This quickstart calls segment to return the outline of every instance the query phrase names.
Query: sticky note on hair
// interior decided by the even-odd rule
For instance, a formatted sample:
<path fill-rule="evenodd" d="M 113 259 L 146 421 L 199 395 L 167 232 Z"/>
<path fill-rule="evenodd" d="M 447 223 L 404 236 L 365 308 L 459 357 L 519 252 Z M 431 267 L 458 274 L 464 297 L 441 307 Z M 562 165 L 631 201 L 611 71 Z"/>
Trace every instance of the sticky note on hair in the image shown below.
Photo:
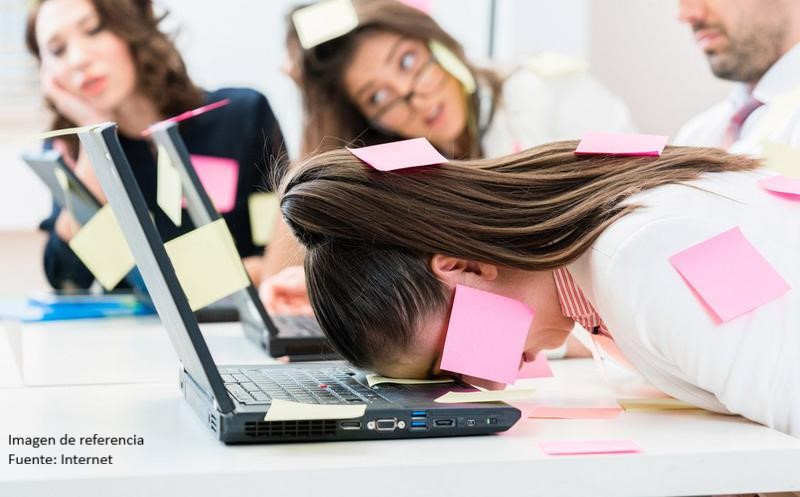
<path fill-rule="evenodd" d="M 358 18 L 350 0 L 323 0 L 306 7 L 299 9 L 293 13 L 291 17 L 301 45 L 305 49 L 309 49 L 326 42 L 347 34 L 358 26 Z"/>
<path fill-rule="evenodd" d="M 258 192 L 250 195 L 248 199 L 248 208 L 249 212 L 252 238 L 254 244 L 261 246 L 268 244 L 274 229 L 279 213 L 279 201 L 276 194 L 267 192 Z"/>
<path fill-rule="evenodd" d="M 219 219 L 165 243 L 165 248 L 174 268 L 179 281 L 192 310 L 198 310 L 247 286 L 251 283 L 245 271 L 231 235 L 223 219 Z"/>
<path fill-rule="evenodd" d="M 517 379 L 526 379 L 535 378 L 552 377 L 553 375 L 549 362 L 544 352 L 540 352 L 532 362 L 524 362 L 522 366 L 518 371 L 517 375 Z"/>
<path fill-rule="evenodd" d="M 624 410 L 620 407 L 559 407 L 537 406 L 529 413 L 528 417 L 535 419 L 612 419 L 617 417 Z"/>
<path fill-rule="evenodd" d="M 575 152 L 577 154 L 601 154 L 625 156 L 660 156 L 668 140 L 668 136 L 658 135 L 637 134 L 594 132 L 589 132 L 584 134 Z"/>
<path fill-rule="evenodd" d="M 181 226 L 182 220 L 182 189 L 180 175 L 170 159 L 166 149 L 159 145 L 158 147 L 157 168 L 157 202 L 159 206 L 169 218 L 176 226 Z"/>
<path fill-rule="evenodd" d="M 626 440 L 588 441 L 571 441 L 542 441 L 538 442 L 540 449 L 545 453 L 549 455 L 577 455 L 610 454 L 637 453 L 641 452 L 641 448 L 635 442 Z"/>
<path fill-rule="evenodd" d="M 345 405 L 309 404 L 301 403 L 279 399 L 273 399 L 269 408 L 264 418 L 264 421 L 283 421 L 306 420 L 349 419 L 362 417 L 366 409 L 366 404 Z"/>
<path fill-rule="evenodd" d="M 493 390 L 469 392 L 457 392 L 451 391 L 435 399 L 434 402 L 441 403 L 459 403 L 482 402 L 495 402 L 528 399 L 534 396 L 536 390 L 530 389 L 512 389 L 510 390 Z"/>
<path fill-rule="evenodd" d="M 109 205 L 105 205 L 91 218 L 69 242 L 69 246 L 73 251 L 105 289 L 109 291 L 116 287 L 119 282 L 135 267 L 135 260 L 129 249 L 127 242 Z"/>
<path fill-rule="evenodd" d="M 368 385 L 371 387 L 380 384 L 401 384 L 410 385 L 433 384 L 453 383 L 451 382 L 455 381 L 451 378 L 419 379 L 412 379 L 394 378 L 386 377 L 374 374 L 371 374 L 366 377 Z"/>
<path fill-rule="evenodd" d="M 781 174 L 785 177 L 795 179 L 800 179 L 800 149 L 795 148 L 784 144 L 766 141 L 763 145 L 762 153 L 766 167 Z"/>
<path fill-rule="evenodd" d="M 778 298 L 791 288 L 782 277 L 745 237 L 737 226 L 674 255 L 668 259 L 693 291 L 696 296 L 718 322 L 725 322 Z"/>
<path fill-rule="evenodd" d="M 193 167 L 202 185 L 218 212 L 223 213 L 230 212 L 235 206 L 238 187 L 239 165 L 236 160 L 229 158 L 191 154 L 190 159 Z"/>
<path fill-rule="evenodd" d="M 351 153 L 374 168 L 381 171 L 390 171 L 444 163 L 447 161 L 426 138 L 415 138 L 413 139 L 405 140 L 359 148 L 347 148 Z"/>
<path fill-rule="evenodd" d="M 525 304 L 513 299 L 458 284 L 456 288 L 442 355 L 441 369 L 493 381 L 511 384 L 516 380 L 526 338 L 534 316 L 534 310 Z"/>

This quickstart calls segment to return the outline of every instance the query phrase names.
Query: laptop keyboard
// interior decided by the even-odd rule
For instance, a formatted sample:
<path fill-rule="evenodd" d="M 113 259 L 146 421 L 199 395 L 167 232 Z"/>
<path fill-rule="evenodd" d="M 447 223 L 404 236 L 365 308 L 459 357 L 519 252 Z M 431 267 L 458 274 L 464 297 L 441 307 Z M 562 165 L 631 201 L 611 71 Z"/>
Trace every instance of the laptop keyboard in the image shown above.
<path fill-rule="evenodd" d="M 306 369 L 282 368 L 247 369 L 240 368 L 220 368 L 220 373 L 226 388 L 232 398 L 243 404 L 249 405 L 268 404 L 272 398 L 312 404 L 338 404 L 388 402 L 385 398 L 367 386 L 357 381 L 353 376 L 354 372 L 346 368 Z"/>
<path fill-rule="evenodd" d="M 272 319 L 280 331 L 280 335 L 296 337 L 319 337 L 324 336 L 321 329 L 313 316 L 291 315 L 272 315 Z"/>

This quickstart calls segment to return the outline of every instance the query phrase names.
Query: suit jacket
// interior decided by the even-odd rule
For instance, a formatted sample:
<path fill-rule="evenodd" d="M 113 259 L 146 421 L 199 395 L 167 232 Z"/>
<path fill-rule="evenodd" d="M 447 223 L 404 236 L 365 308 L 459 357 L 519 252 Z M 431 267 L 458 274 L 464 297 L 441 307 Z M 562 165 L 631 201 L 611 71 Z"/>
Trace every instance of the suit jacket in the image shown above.
<path fill-rule="evenodd" d="M 670 395 L 709 410 L 735 413 L 795 436 L 800 436 L 800 197 L 781 196 L 764 191 L 756 181 L 772 174 L 763 170 L 746 172 L 709 173 L 691 183 L 666 185 L 633 196 L 628 201 L 642 206 L 609 227 L 585 254 L 568 267 L 576 282 L 604 320 L 620 349 L 645 378 Z M 727 322 L 718 324 L 668 260 L 670 256 L 736 226 L 792 288 L 781 297 Z"/>

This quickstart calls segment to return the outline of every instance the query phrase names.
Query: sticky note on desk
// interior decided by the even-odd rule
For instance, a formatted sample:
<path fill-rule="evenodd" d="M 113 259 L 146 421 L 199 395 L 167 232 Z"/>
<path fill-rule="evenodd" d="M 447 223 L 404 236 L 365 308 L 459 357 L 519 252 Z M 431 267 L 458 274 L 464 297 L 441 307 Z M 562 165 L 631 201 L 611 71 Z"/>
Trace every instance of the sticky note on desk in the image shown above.
<path fill-rule="evenodd" d="M 258 192 L 250 195 L 248 199 L 248 208 L 250 220 L 252 241 L 255 245 L 262 246 L 267 245 L 269 242 L 279 215 L 279 201 L 276 193 L 266 192 Z"/>
<path fill-rule="evenodd" d="M 532 398 L 536 391 L 532 389 L 512 389 L 510 390 L 493 390 L 469 392 L 459 392 L 451 391 L 435 399 L 434 402 L 441 403 L 460 403 L 483 402 L 490 402 L 507 401 L 527 399 Z"/>
<path fill-rule="evenodd" d="M 553 375 L 549 362 L 544 352 L 540 352 L 532 362 L 524 362 L 517 374 L 517 379 L 524 379 L 548 377 L 552 377 Z"/>
<path fill-rule="evenodd" d="M 350 0 L 323 0 L 309 6 L 296 10 L 291 17 L 301 45 L 306 50 L 346 34 L 358 26 L 358 18 Z"/>
<path fill-rule="evenodd" d="M 335 419 L 349 419 L 362 417 L 366 409 L 366 404 L 346 405 L 312 404 L 308 404 L 278 399 L 273 399 L 263 420 L 266 421 L 320 420 Z"/>
<path fill-rule="evenodd" d="M 525 304 L 513 299 L 458 284 L 456 288 L 442 356 L 441 369 L 493 381 L 510 384 L 516 380 L 520 361 L 526 338 L 534 316 L 534 310 Z"/>
<path fill-rule="evenodd" d="M 574 154 L 604 154 L 624 156 L 660 156 L 668 140 L 668 136 L 658 135 L 637 134 L 594 132 L 589 132 L 584 134 Z"/>
<path fill-rule="evenodd" d="M 667 411 L 690 410 L 701 410 L 701 408 L 677 399 L 676 398 L 635 398 L 617 399 L 618 404 L 626 411 Z"/>
<path fill-rule="evenodd" d="M 641 452 L 641 448 L 634 441 L 620 440 L 610 440 L 608 441 L 542 441 L 538 442 L 540 449 L 545 453 L 549 455 L 581 455 L 604 454 L 637 453 Z"/>
<path fill-rule="evenodd" d="M 358 148 L 346 148 L 354 155 L 374 168 L 381 171 L 391 171 L 422 166 L 439 164 L 447 162 L 446 158 L 440 154 L 426 138 L 416 138 L 412 139 Z"/>
<path fill-rule="evenodd" d="M 380 384 L 399 384 L 410 385 L 451 383 L 455 380 L 451 378 L 421 379 L 413 379 L 391 378 L 382 376 L 375 374 L 371 374 L 366 377 L 368 385 L 371 387 Z"/>
<path fill-rule="evenodd" d="M 763 145 L 762 154 L 764 158 L 764 164 L 769 169 L 779 173 L 785 177 L 795 179 L 800 179 L 800 150 L 791 146 L 780 143 L 766 141 Z"/>
<path fill-rule="evenodd" d="M 250 281 L 245 271 L 231 235 L 223 219 L 219 219 L 165 243 L 165 248 L 192 310 L 198 310 L 249 285 Z"/>
<path fill-rule="evenodd" d="M 229 158 L 192 154 L 190 157 L 192 165 L 202 185 L 218 212 L 223 213 L 230 212 L 235 206 L 238 187 L 239 165 L 236 160 Z"/>
<path fill-rule="evenodd" d="M 157 203 L 162 210 L 173 223 L 176 226 L 181 226 L 182 220 L 182 189 L 181 180 L 178 171 L 171 161 L 165 148 L 160 145 L 158 146 L 157 169 Z"/>
<path fill-rule="evenodd" d="M 70 247 L 78 257 L 105 289 L 109 291 L 116 287 L 119 283 L 135 265 L 135 260 L 129 249 L 127 242 L 109 205 L 105 205 L 76 233 L 69 243 Z"/>
<path fill-rule="evenodd" d="M 619 407 L 607 407 L 603 408 L 593 407 L 559 407 L 537 406 L 529 413 L 528 417 L 536 419 L 612 419 L 616 417 L 621 413 L 623 409 Z"/>
<path fill-rule="evenodd" d="M 781 276 L 744 236 L 740 229 L 736 227 L 673 255 L 669 260 L 704 305 L 718 322 L 725 322 L 752 310 L 785 294 L 791 288 Z"/>

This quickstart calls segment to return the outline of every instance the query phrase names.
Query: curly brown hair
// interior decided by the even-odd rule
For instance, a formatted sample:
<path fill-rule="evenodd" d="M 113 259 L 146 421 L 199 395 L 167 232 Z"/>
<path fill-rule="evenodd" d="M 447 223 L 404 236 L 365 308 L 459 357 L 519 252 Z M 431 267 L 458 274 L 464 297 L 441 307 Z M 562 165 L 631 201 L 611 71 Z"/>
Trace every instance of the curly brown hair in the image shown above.
<path fill-rule="evenodd" d="M 153 102 L 163 116 L 175 115 L 201 105 L 203 98 L 202 90 L 193 83 L 190 79 L 183 59 L 169 36 L 159 30 L 159 24 L 167 14 L 156 16 L 151 0 L 88 0 L 93 4 L 103 26 L 126 42 L 130 49 L 136 70 L 137 90 Z M 26 44 L 29 51 L 41 62 L 41 56 L 36 37 L 36 20 L 41 6 L 46 0 L 37 0 L 33 4 L 28 16 L 25 35 Z M 76 125 L 59 112 L 48 99 L 48 107 L 56 113 L 51 124 L 51 129 L 59 129 Z M 77 138 L 73 137 L 71 141 L 67 140 L 71 152 L 77 152 Z"/>

